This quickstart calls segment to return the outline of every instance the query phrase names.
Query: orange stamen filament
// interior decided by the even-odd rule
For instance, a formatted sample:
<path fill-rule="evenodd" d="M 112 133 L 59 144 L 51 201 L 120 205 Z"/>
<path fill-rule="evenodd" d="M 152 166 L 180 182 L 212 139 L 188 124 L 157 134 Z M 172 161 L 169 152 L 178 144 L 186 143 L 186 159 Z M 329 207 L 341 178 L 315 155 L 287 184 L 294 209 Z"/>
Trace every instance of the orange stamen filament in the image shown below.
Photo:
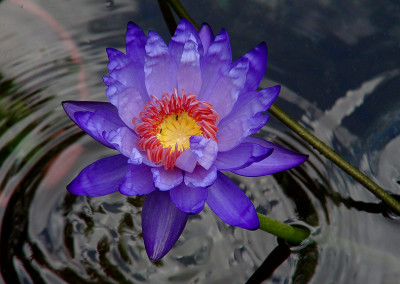
<path fill-rule="evenodd" d="M 203 136 L 217 141 L 216 135 L 219 116 L 213 109 L 211 104 L 196 99 L 196 95 L 192 94 L 185 95 L 184 89 L 179 97 L 175 88 L 172 96 L 167 93 L 162 95 L 162 99 L 159 100 L 152 96 L 150 101 L 144 106 L 144 110 L 139 114 L 140 120 L 134 117 L 133 122 L 139 139 L 138 144 L 140 149 L 147 152 L 148 159 L 157 164 L 162 164 L 166 169 L 174 167 L 176 160 L 182 152 L 190 147 L 190 142 L 189 140 L 191 136 Z"/>

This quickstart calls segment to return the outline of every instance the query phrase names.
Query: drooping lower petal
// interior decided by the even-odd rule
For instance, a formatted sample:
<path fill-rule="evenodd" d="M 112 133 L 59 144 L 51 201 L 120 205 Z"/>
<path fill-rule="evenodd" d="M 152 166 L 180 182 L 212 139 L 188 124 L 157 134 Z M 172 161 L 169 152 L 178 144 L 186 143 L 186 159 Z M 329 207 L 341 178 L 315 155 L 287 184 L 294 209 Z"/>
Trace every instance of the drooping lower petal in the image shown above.
<path fill-rule="evenodd" d="M 269 148 L 273 148 L 273 152 L 266 159 L 256 162 L 245 168 L 234 170 L 231 171 L 239 175 L 254 177 L 257 176 L 261 176 L 268 175 L 289 169 L 297 166 L 307 160 L 308 156 L 306 155 L 300 154 L 284 148 L 273 143 L 256 137 L 247 137 L 244 142 L 254 143 Z"/>
<path fill-rule="evenodd" d="M 206 202 L 209 206 L 216 214 L 219 217 L 225 222 L 233 226 L 237 226 L 246 229 L 253 230 L 259 228 L 259 220 L 254 205 L 237 185 L 233 183 L 230 179 L 220 172 L 218 172 L 218 177 L 214 184 L 209 187 Z"/>
<path fill-rule="evenodd" d="M 112 104 L 103 102 L 74 101 L 66 101 L 62 104 L 65 111 L 68 115 L 80 128 L 102 144 L 111 148 L 115 148 L 104 138 L 104 134 L 123 126 L 125 126 L 118 115 L 117 110 Z"/>
<path fill-rule="evenodd" d="M 246 137 L 260 130 L 266 123 L 269 117 L 268 115 L 263 114 L 272 104 L 278 95 L 281 87 L 278 85 L 257 92 L 257 91 L 248 93 L 239 97 L 231 113 L 222 120 L 219 125 L 217 134 L 219 151 L 227 151 L 237 146 Z"/>
<path fill-rule="evenodd" d="M 266 148 L 258 144 L 250 143 L 242 143 L 236 147 L 229 151 L 223 152 L 219 152 L 216 160 L 215 164 L 218 170 L 225 171 L 232 171 L 232 170 L 244 168 L 252 164 L 252 163 L 260 161 L 268 157 L 272 153 L 273 149 L 271 148 Z"/>
<path fill-rule="evenodd" d="M 152 177 L 151 167 L 143 165 L 130 165 L 128 171 L 123 179 L 119 189 L 122 194 L 130 196 L 141 195 L 149 194 L 155 190 L 155 187 L 153 182 Z"/>
<path fill-rule="evenodd" d="M 178 208 L 184 212 L 189 213 L 197 214 L 197 213 L 201 212 L 204 206 L 207 195 L 208 189 L 204 188 L 195 188 L 186 186 L 183 182 L 180 185 L 170 190 L 170 196 L 172 201 Z"/>
<path fill-rule="evenodd" d="M 178 186 L 183 180 L 183 174 L 181 170 L 177 168 L 169 169 L 164 169 L 163 167 L 160 167 L 156 168 L 152 168 L 151 170 L 153 174 L 153 180 L 155 184 L 156 187 L 163 191 L 169 190 L 174 187 Z"/>
<path fill-rule="evenodd" d="M 214 183 L 217 177 L 217 171 L 215 166 L 214 165 L 207 170 L 200 166 L 198 166 L 190 173 L 186 172 L 184 176 L 184 181 L 187 186 L 192 187 L 207 187 Z"/>
<path fill-rule="evenodd" d="M 170 200 L 170 193 L 157 190 L 146 196 L 142 211 L 142 225 L 143 237 L 146 251 L 150 260 L 154 261 L 161 258 L 171 249 L 178 239 L 187 223 L 188 215 L 176 207 L 174 203 Z"/>
<path fill-rule="evenodd" d="M 117 192 L 124 177 L 128 170 L 127 158 L 122 155 L 117 155 L 115 156 L 107 157 L 99 160 L 91 164 L 82 170 L 78 175 L 67 187 L 68 191 L 72 194 L 90 196 L 101 196 Z"/>

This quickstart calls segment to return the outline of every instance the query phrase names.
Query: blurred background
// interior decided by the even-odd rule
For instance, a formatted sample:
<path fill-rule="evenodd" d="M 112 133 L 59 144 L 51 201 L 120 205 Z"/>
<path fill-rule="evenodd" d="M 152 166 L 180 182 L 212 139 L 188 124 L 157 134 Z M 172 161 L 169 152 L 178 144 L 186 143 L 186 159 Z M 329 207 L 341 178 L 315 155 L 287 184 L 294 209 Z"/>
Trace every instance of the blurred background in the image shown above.
<path fill-rule="evenodd" d="M 118 193 L 104 197 L 88 198 L 69 194 L 65 187 L 86 165 L 114 153 L 80 131 L 62 111 L 61 100 L 89 100 L 106 101 L 105 88 L 101 77 L 108 74 L 105 48 L 112 47 L 124 50 L 126 25 L 132 20 L 145 31 L 156 30 L 168 43 L 170 35 L 157 1 L 117 0 L 1 0 L 0 8 L 0 282 L 9 283 L 247 283 L 383 283 L 396 283 L 400 277 L 399 217 L 393 214 L 370 193 L 313 150 L 273 117 L 259 134 L 266 139 L 311 156 L 302 166 L 286 172 L 258 178 L 231 177 L 250 197 L 259 212 L 285 222 L 307 226 L 312 230 L 315 243 L 293 248 L 263 231 L 248 231 L 225 224 L 207 206 L 201 214 L 192 216 L 176 246 L 160 261 L 153 263 L 149 261 L 145 252 L 141 232 L 141 215 L 142 197 L 127 197 Z M 269 52 L 267 70 L 260 87 L 283 85 L 277 104 L 362 171 L 391 193 L 400 194 L 400 7 L 399 1 L 317 0 L 294 1 L 182 0 L 183 5 L 197 23 L 207 22 L 217 35 L 222 27 L 229 32 L 234 60 L 264 41 L 268 44 Z"/>

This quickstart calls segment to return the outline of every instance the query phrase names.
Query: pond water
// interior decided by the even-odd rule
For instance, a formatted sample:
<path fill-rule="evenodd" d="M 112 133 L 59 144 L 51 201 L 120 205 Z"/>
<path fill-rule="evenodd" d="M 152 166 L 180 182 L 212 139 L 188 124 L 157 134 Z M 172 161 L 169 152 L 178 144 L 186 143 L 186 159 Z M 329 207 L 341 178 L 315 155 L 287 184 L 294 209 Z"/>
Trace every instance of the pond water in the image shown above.
<path fill-rule="evenodd" d="M 275 118 L 271 119 L 258 135 L 282 145 L 310 155 L 309 160 L 301 166 L 286 172 L 258 178 L 231 177 L 249 196 L 259 211 L 279 220 L 308 226 L 312 229 L 315 242 L 301 247 L 290 247 L 273 236 L 261 231 L 248 231 L 226 225 L 207 206 L 201 214 L 192 216 L 176 246 L 160 261 L 153 263 L 149 261 L 145 252 L 141 232 L 141 208 L 144 198 L 128 197 L 118 194 L 93 198 L 73 196 L 67 192 L 66 186 L 85 165 L 113 153 L 81 132 L 67 117 L 60 106 L 62 100 L 106 100 L 102 76 L 107 74 L 105 47 L 124 48 L 126 23 L 132 20 L 145 30 L 157 30 L 167 41 L 170 36 L 157 1 L 113 0 L 82 1 L 20 0 L 2 0 L 0 7 L 0 282 L 9 283 L 246 283 L 356 283 L 396 283 L 400 277 L 400 219 L 379 202 L 374 196 L 303 142 Z M 277 104 L 392 194 L 400 194 L 400 4 L 396 1 L 337 1 L 321 0 L 291 1 L 181 1 L 197 23 L 208 22 L 217 34 L 222 26 L 229 32 L 234 58 L 239 57 L 262 41 L 268 43 L 269 53 L 267 72 L 260 86 L 283 85 Z"/>

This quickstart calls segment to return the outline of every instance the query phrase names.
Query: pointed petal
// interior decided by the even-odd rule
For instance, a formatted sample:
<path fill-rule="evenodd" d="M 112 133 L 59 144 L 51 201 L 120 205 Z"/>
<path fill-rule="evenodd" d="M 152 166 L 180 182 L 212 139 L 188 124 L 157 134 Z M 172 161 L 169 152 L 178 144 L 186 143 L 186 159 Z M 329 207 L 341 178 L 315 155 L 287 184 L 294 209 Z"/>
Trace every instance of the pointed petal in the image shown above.
<path fill-rule="evenodd" d="M 239 187 L 234 184 L 230 179 L 220 172 L 218 172 L 218 177 L 214 184 L 209 187 L 208 194 L 206 202 L 209 206 L 216 214 L 219 217 L 228 224 L 246 229 L 253 230 L 259 228 L 259 220 L 254 206 L 252 203 Z"/>
<path fill-rule="evenodd" d="M 134 124 L 133 122 L 134 118 L 139 118 L 139 114 L 143 111 L 144 106 L 147 101 L 144 101 L 143 98 L 138 91 L 134 88 L 126 88 L 122 93 L 118 94 L 118 104 L 117 104 L 119 116 L 123 121 L 129 128 L 134 129 Z"/>
<path fill-rule="evenodd" d="M 177 75 L 178 90 L 180 93 L 183 89 L 187 93 L 197 94 L 200 92 L 201 84 L 200 54 L 198 50 L 199 47 L 194 41 L 190 40 L 185 43 L 182 55 L 180 59 Z"/>
<path fill-rule="evenodd" d="M 272 104 L 278 95 L 281 87 L 278 85 L 257 92 L 257 91 L 248 93 L 239 97 L 230 114 L 222 120 L 218 126 L 218 130 L 217 134 L 219 151 L 227 151 L 234 148 L 241 143 L 244 138 L 256 132 L 262 128 L 268 120 L 269 116 L 263 114 Z"/>
<path fill-rule="evenodd" d="M 187 186 L 192 187 L 207 187 L 214 183 L 217 177 L 217 171 L 215 166 L 214 165 L 207 170 L 200 166 L 198 166 L 190 173 L 186 172 L 184 176 L 184 181 Z"/>
<path fill-rule="evenodd" d="M 255 177 L 253 176 L 262 176 L 271 174 L 286 170 L 297 166 L 304 162 L 309 157 L 306 155 L 300 154 L 284 148 L 268 141 L 262 140 L 264 139 L 253 137 L 248 137 L 243 141 L 246 142 L 255 143 L 268 148 L 273 148 L 272 154 L 265 159 L 258 162 L 256 162 L 245 168 L 231 171 L 239 175 Z"/>
<path fill-rule="evenodd" d="M 255 162 L 261 161 L 267 157 L 272 154 L 273 148 L 266 148 L 260 145 L 252 143 L 242 143 L 236 147 L 229 151 L 223 152 L 219 152 L 216 160 L 215 164 L 218 170 L 225 171 L 231 171 L 235 169 L 240 169 L 248 166 Z"/>
<path fill-rule="evenodd" d="M 127 54 L 132 60 L 136 62 L 140 62 L 143 67 L 144 64 L 145 50 L 145 46 L 147 39 L 146 35 L 144 33 L 135 23 L 129 22 L 127 26 L 126 39 L 126 50 Z"/>
<path fill-rule="evenodd" d="M 170 53 L 175 59 L 177 66 L 181 62 L 181 58 L 184 51 L 184 47 L 188 41 L 193 42 L 196 46 L 196 50 L 202 54 L 203 54 L 203 49 L 201 41 L 197 31 L 189 21 L 183 18 L 180 21 L 175 31 L 174 35 L 171 39 L 169 43 L 169 49 Z"/>
<path fill-rule="evenodd" d="M 122 155 L 115 155 L 117 156 L 106 157 L 91 164 L 82 170 L 78 175 L 67 187 L 69 192 L 76 195 L 95 196 L 101 196 L 113 193 L 117 191 L 128 169 L 127 158 Z"/>
<path fill-rule="evenodd" d="M 157 98 L 160 99 L 163 93 L 172 93 L 173 89 L 177 87 L 177 66 L 174 59 L 170 54 L 167 46 L 161 37 L 156 33 L 152 31 L 149 31 L 149 37 L 146 44 L 146 52 L 144 68 L 145 76 L 145 83 L 147 92 L 150 96 L 153 95 Z"/>
<path fill-rule="evenodd" d="M 107 48 L 106 51 L 109 59 L 108 68 L 109 72 L 111 73 L 115 70 L 121 69 L 132 62 L 133 61 L 122 52 L 116 49 L 112 48 Z"/>
<path fill-rule="evenodd" d="M 107 135 L 104 136 L 111 145 L 125 156 L 129 158 L 127 163 L 136 165 L 143 164 L 153 167 L 157 167 L 157 165 L 150 161 L 148 159 L 146 152 L 142 151 L 137 147 L 137 143 L 138 139 L 136 134 L 130 129 L 126 127 L 121 127 L 114 131 L 112 131 Z"/>
<path fill-rule="evenodd" d="M 144 65 L 140 62 L 135 60 L 118 50 L 111 48 L 106 49 L 109 59 L 108 67 L 109 71 L 110 77 L 115 80 L 111 80 L 106 77 L 103 79 L 107 86 L 109 87 L 106 92 L 108 99 L 116 106 L 118 106 L 118 94 L 124 91 L 128 87 L 133 87 L 137 90 L 144 101 L 148 101 L 149 99 L 145 85 Z"/>
<path fill-rule="evenodd" d="M 153 180 L 155 184 L 156 187 L 163 191 L 169 190 L 174 187 L 178 186 L 183 180 L 183 174 L 181 170 L 177 168 L 169 169 L 165 170 L 162 166 L 157 168 L 152 168 L 151 170 L 153 174 Z"/>
<path fill-rule="evenodd" d="M 109 148 L 114 148 L 104 137 L 104 135 L 124 125 L 118 115 L 117 110 L 112 104 L 103 102 L 72 101 L 66 101 L 62 103 L 64 109 L 67 114 L 79 127 L 93 138 Z"/>
<path fill-rule="evenodd" d="M 243 61 L 238 64 L 233 68 L 229 72 L 226 76 L 221 77 L 217 82 L 211 91 L 209 97 L 208 102 L 212 104 L 214 108 L 220 117 L 221 120 L 230 113 L 237 100 L 238 96 L 244 85 L 246 81 L 246 74 L 248 70 L 249 66 L 248 61 Z"/>
<path fill-rule="evenodd" d="M 196 155 L 198 163 L 204 168 L 207 170 L 213 165 L 216 159 L 218 151 L 218 143 L 210 138 L 205 138 L 202 136 L 192 136 L 190 139 L 190 150 Z"/>
<path fill-rule="evenodd" d="M 232 65 L 235 66 L 245 61 L 248 62 L 249 66 L 246 76 L 246 81 L 245 85 L 241 91 L 240 95 L 247 93 L 247 92 L 256 91 L 262 79 L 265 72 L 267 61 L 267 47 L 264 41 L 252 50 L 234 62 Z"/>
<path fill-rule="evenodd" d="M 170 196 L 172 201 L 178 208 L 184 212 L 197 214 L 197 213 L 201 212 L 204 206 L 207 195 L 208 189 L 204 188 L 195 188 L 186 186 L 183 182 L 180 185 L 170 190 Z"/>
<path fill-rule="evenodd" d="M 117 107 L 118 105 L 118 95 L 124 91 L 127 87 L 117 80 L 110 76 L 105 76 L 103 77 L 103 81 L 108 87 L 106 90 L 106 95 L 108 99 L 113 105 Z"/>
<path fill-rule="evenodd" d="M 119 189 L 122 194 L 130 196 L 139 195 L 143 195 L 148 194 L 154 191 L 155 187 L 153 182 L 151 168 L 147 166 L 143 165 L 129 165 L 129 169 L 124 178 Z"/>
<path fill-rule="evenodd" d="M 178 239 L 187 223 L 188 215 L 177 208 L 170 198 L 169 193 L 157 190 L 146 196 L 142 211 L 142 229 L 144 242 L 146 251 L 150 260 L 154 261 L 163 257 L 171 249 Z"/>
<path fill-rule="evenodd" d="M 204 53 L 205 55 L 207 52 L 209 47 L 214 40 L 214 35 L 212 30 L 208 24 L 203 24 L 200 29 L 199 32 L 199 36 L 203 45 Z"/>
<path fill-rule="evenodd" d="M 216 83 L 219 79 L 227 74 L 229 70 L 232 58 L 231 50 L 229 42 L 229 38 L 227 33 L 223 28 L 220 34 L 217 35 L 214 40 L 209 47 L 206 53 L 201 60 L 202 82 L 202 86 L 199 94 L 198 99 L 204 101 L 208 101 L 211 92 Z"/>
<path fill-rule="evenodd" d="M 121 127 L 114 131 L 111 131 L 106 137 L 107 141 L 115 147 L 115 149 L 128 158 L 135 157 L 137 150 L 137 143 L 138 139 L 136 134 L 130 129 L 126 127 Z"/>

